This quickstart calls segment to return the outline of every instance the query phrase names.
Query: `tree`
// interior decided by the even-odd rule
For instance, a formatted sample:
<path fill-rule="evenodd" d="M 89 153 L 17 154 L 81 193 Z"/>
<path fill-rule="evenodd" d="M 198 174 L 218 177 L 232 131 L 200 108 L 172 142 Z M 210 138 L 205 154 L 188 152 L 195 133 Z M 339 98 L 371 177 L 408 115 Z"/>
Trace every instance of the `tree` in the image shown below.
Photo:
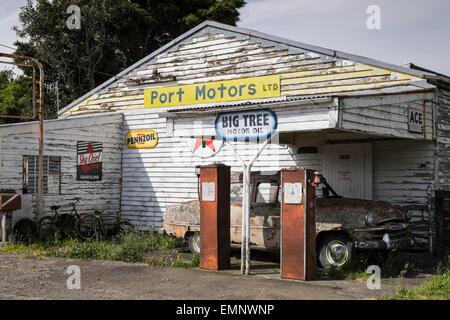
<path fill-rule="evenodd" d="M 88 0 L 29 0 L 19 13 L 20 27 L 15 27 L 16 33 L 28 41 L 15 43 L 18 49 L 15 53 L 35 57 L 43 63 L 47 82 L 60 81 L 61 106 L 69 103 L 124 69 L 203 21 L 209 19 L 233 25 L 239 20 L 239 8 L 245 5 L 245 0 L 98 0 L 94 1 Z M 81 13 L 81 29 L 69 29 L 66 24 L 68 17 L 67 8 L 71 5 L 78 5 Z M 29 70 L 24 70 L 26 76 L 30 76 Z"/>
<path fill-rule="evenodd" d="M 32 116 L 32 83 L 30 79 L 25 76 L 14 78 L 11 70 L 6 70 L 4 71 L 0 71 L 0 115 L 21 116 Z M 0 118 L 0 124 L 17 122 L 22 120 L 11 118 Z"/>

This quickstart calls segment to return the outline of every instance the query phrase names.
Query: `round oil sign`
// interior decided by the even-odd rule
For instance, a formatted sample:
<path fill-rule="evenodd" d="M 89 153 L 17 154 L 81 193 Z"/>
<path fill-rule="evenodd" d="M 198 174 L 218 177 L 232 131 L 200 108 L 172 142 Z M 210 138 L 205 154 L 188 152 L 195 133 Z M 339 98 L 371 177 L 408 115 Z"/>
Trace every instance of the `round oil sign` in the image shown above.
<path fill-rule="evenodd" d="M 141 130 L 129 131 L 126 135 L 125 140 L 125 144 L 126 144 L 128 148 L 153 148 L 157 145 L 158 141 L 158 137 L 157 133 L 153 130 L 149 129 L 151 130 Z"/>
<path fill-rule="evenodd" d="M 187 139 L 187 143 L 190 151 L 194 154 L 194 156 L 201 158 L 208 158 L 213 156 L 218 153 L 221 149 L 223 145 L 223 141 L 219 140 L 208 140 L 199 138 L 197 139 Z"/>

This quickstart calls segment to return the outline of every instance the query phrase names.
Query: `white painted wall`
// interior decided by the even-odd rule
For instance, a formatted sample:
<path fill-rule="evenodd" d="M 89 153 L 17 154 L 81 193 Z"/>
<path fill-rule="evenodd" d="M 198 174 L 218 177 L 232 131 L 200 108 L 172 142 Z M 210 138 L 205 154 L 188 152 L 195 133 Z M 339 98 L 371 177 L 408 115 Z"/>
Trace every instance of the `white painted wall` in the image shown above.
<path fill-rule="evenodd" d="M 61 156 L 61 193 L 56 195 L 44 195 L 45 213 L 51 213 L 50 206 L 69 203 L 75 196 L 83 199 L 77 207 L 79 212 L 92 212 L 96 210 L 103 210 L 107 213 L 114 214 L 119 210 L 120 188 L 120 166 L 123 141 L 122 132 L 122 114 L 116 114 L 77 117 L 68 119 L 46 121 L 44 125 L 44 156 Z M 23 181 L 23 155 L 38 155 L 38 146 L 37 123 L 24 123 L 22 124 L 0 126 L 0 189 L 14 189 L 17 193 L 22 193 Z M 77 141 L 86 141 L 103 142 L 103 170 L 102 181 L 76 181 L 77 147 Z M 37 195 L 33 195 L 33 209 L 36 210 L 37 204 Z M 31 211 L 27 215 L 32 216 Z M 65 211 L 62 207 L 60 212 Z"/>

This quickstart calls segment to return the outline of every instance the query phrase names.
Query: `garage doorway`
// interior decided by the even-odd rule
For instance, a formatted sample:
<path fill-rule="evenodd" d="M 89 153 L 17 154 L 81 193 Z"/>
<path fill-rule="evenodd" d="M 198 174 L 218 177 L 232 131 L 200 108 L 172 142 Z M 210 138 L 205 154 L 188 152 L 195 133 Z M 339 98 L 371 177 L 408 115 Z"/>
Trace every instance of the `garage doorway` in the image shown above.
<path fill-rule="evenodd" d="M 338 194 L 345 197 L 372 200 L 372 169 L 373 165 L 372 156 L 372 143 L 357 143 L 353 144 L 324 145 L 324 175 L 330 184 Z"/>

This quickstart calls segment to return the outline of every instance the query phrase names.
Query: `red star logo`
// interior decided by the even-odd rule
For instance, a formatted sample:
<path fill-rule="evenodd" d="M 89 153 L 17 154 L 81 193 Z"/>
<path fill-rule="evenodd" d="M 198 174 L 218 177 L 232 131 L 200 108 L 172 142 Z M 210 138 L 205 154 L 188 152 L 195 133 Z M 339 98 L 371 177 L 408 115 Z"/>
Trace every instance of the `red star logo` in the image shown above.
<path fill-rule="evenodd" d="M 208 147 L 214 152 L 216 152 L 214 145 L 214 144 L 213 140 L 210 140 L 196 139 L 195 146 L 194 144 L 193 152 L 195 152 L 198 148 L 202 147 L 203 148 Z"/>

